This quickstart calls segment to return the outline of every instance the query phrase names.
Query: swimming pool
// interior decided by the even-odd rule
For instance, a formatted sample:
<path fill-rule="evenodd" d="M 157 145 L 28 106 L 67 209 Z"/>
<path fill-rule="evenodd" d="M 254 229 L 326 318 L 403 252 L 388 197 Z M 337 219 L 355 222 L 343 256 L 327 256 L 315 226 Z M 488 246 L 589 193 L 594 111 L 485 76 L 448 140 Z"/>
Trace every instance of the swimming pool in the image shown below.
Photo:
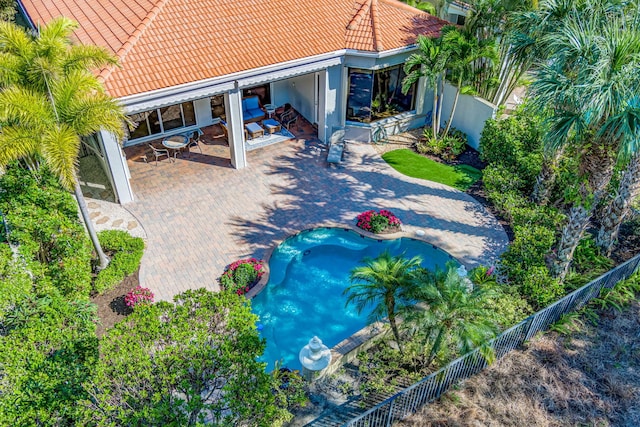
<path fill-rule="evenodd" d="M 364 237 L 354 231 L 336 228 L 318 228 L 300 233 L 287 239 L 275 249 L 269 261 L 270 274 L 268 284 L 252 301 L 252 309 L 260 318 L 258 323 L 261 334 L 267 340 L 267 347 L 261 360 L 268 363 L 267 370 L 273 370 L 275 360 L 281 360 L 284 366 L 294 369 L 302 368 L 298 359 L 299 350 L 316 334 L 329 349 L 364 327 L 370 310 L 365 310 L 359 316 L 352 305 L 345 307 L 346 297 L 342 295 L 343 290 L 350 285 L 350 271 L 366 257 L 376 257 L 387 249 L 392 255 L 421 256 L 423 260 L 422 267 L 433 269 L 436 265 L 443 268 L 448 261 L 457 262 L 447 253 L 430 244 L 413 239 L 377 240 Z"/>

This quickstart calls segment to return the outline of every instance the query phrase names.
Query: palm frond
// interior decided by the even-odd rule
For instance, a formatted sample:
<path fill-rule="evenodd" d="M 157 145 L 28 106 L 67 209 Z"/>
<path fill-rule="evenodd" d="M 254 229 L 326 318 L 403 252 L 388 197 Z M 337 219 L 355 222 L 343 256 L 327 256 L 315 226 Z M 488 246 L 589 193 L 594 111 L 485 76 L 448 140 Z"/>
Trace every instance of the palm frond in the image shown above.
<path fill-rule="evenodd" d="M 117 58 L 104 48 L 92 45 L 74 45 L 67 53 L 67 54 L 61 67 L 67 72 L 79 70 L 91 70 L 110 65 L 116 65 L 118 62 Z"/>
<path fill-rule="evenodd" d="M 35 91 L 24 88 L 14 86 L 6 89 L 0 92 L 0 124 L 20 124 L 26 127 L 32 128 L 39 132 L 39 130 L 48 126 L 53 122 L 52 108 L 48 101 L 44 95 Z"/>
<path fill-rule="evenodd" d="M 37 154 L 40 146 L 40 140 L 34 137 L 34 132 L 30 129 L 20 126 L 4 126 L 0 134 L 0 166 L 4 167 L 13 161 L 32 157 Z"/>
<path fill-rule="evenodd" d="M 61 183 L 66 189 L 71 190 L 74 188 L 76 181 L 75 177 L 77 169 L 77 162 L 80 143 L 80 138 L 71 127 L 62 124 L 49 129 L 45 134 L 43 138 L 41 151 L 46 163 L 49 168 L 59 179 Z"/>

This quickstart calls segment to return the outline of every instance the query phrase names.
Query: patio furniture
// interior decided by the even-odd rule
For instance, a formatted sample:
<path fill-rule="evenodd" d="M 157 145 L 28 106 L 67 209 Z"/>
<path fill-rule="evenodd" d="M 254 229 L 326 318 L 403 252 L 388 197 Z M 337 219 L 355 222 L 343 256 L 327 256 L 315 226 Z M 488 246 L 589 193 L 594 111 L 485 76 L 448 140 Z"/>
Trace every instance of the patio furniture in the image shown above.
<path fill-rule="evenodd" d="M 280 123 L 288 130 L 289 130 L 291 124 L 297 121 L 298 117 L 298 114 L 288 102 L 284 106 L 284 111 L 280 114 L 279 118 Z"/>
<path fill-rule="evenodd" d="M 277 107 L 276 105 L 272 104 L 265 104 L 264 107 L 268 115 L 268 118 L 272 118 L 273 114 L 274 114 Z"/>
<path fill-rule="evenodd" d="M 281 124 L 277 121 L 274 119 L 267 119 L 262 122 L 262 125 L 267 131 L 270 135 L 277 132 L 280 132 L 281 128 Z"/>
<path fill-rule="evenodd" d="M 242 99 L 243 119 L 246 122 L 252 122 L 261 120 L 266 117 L 265 111 L 261 108 L 258 96 L 251 96 Z"/>
<path fill-rule="evenodd" d="M 247 132 L 252 139 L 264 136 L 264 130 L 261 126 L 256 123 L 248 123 L 244 125 Z"/>
<path fill-rule="evenodd" d="M 173 161 L 169 153 L 168 149 L 163 149 L 154 147 L 152 144 L 148 144 L 148 145 L 152 150 L 155 157 L 155 163 L 157 167 L 157 165 L 159 157 L 165 156 L 168 158 L 170 162 Z M 144 161 L 146 162 L 147 161 L 146 156 L 144 156 Z"/>
<path fill-rule="evenodd" d="M 186 147 L 189 143 L 189 138 L 183 135 L 175 135 L 164 138 L 162 142 L 162 145 L 169 149 L 173 150 L 174 154 L 174 160 L 182 148 Z"/>
<path fill-rule="evenodd" d="M 187 147 L 188 152 L 190 155 L 190 147 L 194 146 L 198 148 L 199 149 L 201 154 L 203 154 L 202 149 L 200 145 L 200 138 L 203 134 L 202 130 L 200 129 L 196 129 L 192 134 L 186 147 Z"/>

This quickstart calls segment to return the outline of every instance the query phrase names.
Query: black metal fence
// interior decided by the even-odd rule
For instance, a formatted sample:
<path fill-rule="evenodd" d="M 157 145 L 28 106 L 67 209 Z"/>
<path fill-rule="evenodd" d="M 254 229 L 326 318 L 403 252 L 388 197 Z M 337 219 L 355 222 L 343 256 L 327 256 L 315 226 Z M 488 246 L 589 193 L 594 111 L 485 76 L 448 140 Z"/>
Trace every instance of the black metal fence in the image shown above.
<path fill-rule="evenodd" d="M 345 423 L 342 427 L 366 427 L 391 426 L 393 422 L 398 421 L 415 412 L 422 406 L 438 398 L 448 390 L 450 386 L 468 378 L 482 371 L 488 365 L 477 349 L 457 359 L 429 376 L 392 396 L 359 416 Z M 490 345 L 495 351 L 496 361 L 531 338 L 538 332 L 543 331 L 560 319 L 562 315 L 579 309 L 592 299 L 599 296 L 603 288 L 613 288 L 617 283 L 630 277 L 637 269 L 640 263 L 640 254 L 629 260 L 517 324 L 490 341 Z"/>

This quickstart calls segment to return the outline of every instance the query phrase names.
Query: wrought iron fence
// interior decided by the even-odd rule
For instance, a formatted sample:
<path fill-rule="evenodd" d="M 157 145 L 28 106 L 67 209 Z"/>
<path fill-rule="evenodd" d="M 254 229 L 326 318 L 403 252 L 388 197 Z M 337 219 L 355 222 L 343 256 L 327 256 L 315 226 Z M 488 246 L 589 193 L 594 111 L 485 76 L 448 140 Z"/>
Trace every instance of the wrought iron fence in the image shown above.
<path fill-rule="evenodd" d="M 399 392 L 355 418 L 343 424 L 343 427 L 367 427 L 390 426 L 393 422 L 398 421 L 413 413 L 422 406 L 438 398 L 448 390 L 450 386 L 468 378 L 482 371 L 488 365 L 477 349 L 464 355 L 422 380 Z M 613 288 L 619 281 L 627 279 L 637 270 L 640 263 L 640 254 L 631 259 L 527 318 L 490 341 L 489 345 L 494 349 L 497 361 L 532 337 L 538 332 L 543 331 L 560 319 L 562 315 L 580 309 L 592 299 L 599 296 L 603 288 Z"/>

